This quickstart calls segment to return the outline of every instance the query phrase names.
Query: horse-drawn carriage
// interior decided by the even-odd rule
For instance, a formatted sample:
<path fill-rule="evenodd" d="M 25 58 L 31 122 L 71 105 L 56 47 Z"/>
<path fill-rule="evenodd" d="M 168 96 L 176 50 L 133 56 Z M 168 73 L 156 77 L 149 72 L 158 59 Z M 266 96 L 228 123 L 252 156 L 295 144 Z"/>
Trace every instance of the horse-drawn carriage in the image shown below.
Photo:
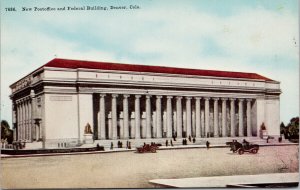
<path fill-rule="evenodd" d="M 226 145 L 230 145 L 231 149 L 230 150 L 234 152 L 232 153 L 236 153 L 236 152 L 241 155 L 245 153 L 243 152 L 248 152 L 254 154 L 256 154 L 257 153 L 259 149 L 259 145 L 257 144 L 251 144 L 248 142 L 244 140 L 243 143 L 240 143 L 235 140 L 232 142 L 226 142 Z"/>
<path fill-rule="evenodd" d="M 144 144 L 143 146 L 139 147 L 137 147 L 137 152 L 140 153 L 148 153 L 146 152 L 156 153 L 156 150 L 159 148 L 157 144 Z"/>

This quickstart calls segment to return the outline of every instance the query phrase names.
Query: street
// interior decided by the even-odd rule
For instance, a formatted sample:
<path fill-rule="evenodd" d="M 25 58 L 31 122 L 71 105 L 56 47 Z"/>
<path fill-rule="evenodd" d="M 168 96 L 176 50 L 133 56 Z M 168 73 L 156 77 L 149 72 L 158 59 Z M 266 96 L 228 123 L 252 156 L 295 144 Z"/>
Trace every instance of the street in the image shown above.
<path fill-rule="evenodd" d="M 277 146 L 261 147 L 258 154 L 252 154 L 246 153 L 243 155 L 234 154 L 227 148 L 213 148 L 207 149 L 203 148 L 189 149 L 160 150 L 156 153 L 148 153 L 140 154 L 132 152 L 116 152 L 112 153 L 54 156 L 42 157 L 20 158 L 9 158 L 1 160 L 2 175 L 2 188 L 89 188 L 145 188 L 153 187 L 148 181 L 152 179 L 169 178 L 181 178 L 207 176 L 221 176 L 269 173 L 298 172 L 298 145 L 292 145 L 290 146 Z"/>

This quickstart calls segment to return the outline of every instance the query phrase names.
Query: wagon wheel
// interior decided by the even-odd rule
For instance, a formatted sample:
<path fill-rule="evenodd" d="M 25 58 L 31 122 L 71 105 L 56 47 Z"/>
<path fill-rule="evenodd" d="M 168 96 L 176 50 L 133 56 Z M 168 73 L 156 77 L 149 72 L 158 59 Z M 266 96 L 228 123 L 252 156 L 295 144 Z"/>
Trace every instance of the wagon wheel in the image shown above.
<path fill-rule="evenodd" d="M 149 150 L 153 153 L 156 153 L 156 149 L 157 148 L 153 147 Z"/>
<path fill-rule="evenodd" d="M 238 152 L 240 155 L 244 154 L 244 151 L 241 147 L 238 151 Z"/>
<path fill-rule="evenodd" d="M 144 151 L 142 148 L 140 149 L 138 149 L 138 153 L 143 153 Z"/>
<path fill-rule="evenodd" d="M 256 154 L 258 151 L 258 149 L 252 149 L 251 153 Z"/>

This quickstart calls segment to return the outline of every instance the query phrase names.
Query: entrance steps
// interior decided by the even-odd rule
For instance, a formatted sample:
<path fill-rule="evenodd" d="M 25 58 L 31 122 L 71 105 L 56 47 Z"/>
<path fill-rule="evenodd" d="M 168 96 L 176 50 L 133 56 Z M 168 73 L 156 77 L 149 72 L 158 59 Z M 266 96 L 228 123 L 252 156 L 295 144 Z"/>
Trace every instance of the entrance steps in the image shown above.
<path fill-rule="evenodd" d="M 252 143 L 258 143 L 260 144 L 267 141 L 258 137 L 230 137 L 222 138 L 218 137 L 220 138 L 196 138 L 196 139 L 195 143 L 189 141 L 188 138 L 176 138 L 175 142 L 173 138 L 157 138 L 143 139 L 145 138 L 139 139 L 121 139 L 109 140 L 111 139 L 105 140 L 94 140 L 94 143 L 90 144 L 84 144 L 80 147 L 89 147 L 96 146 L 97 144 L 106 148 L 110 148 L 112 142 L 114 148 L 117 148 L 118 141 L 122 142 L 122 147 L 126 149 L 126 143 L 128 140 L 131 144 L 132 149 L 133 148 L 138 147 L 143 145 L 144 143 L 149 144 L 153 142 L 157 144 L 161 144 L 162 146 L 166 146 L 166 141 L 168 141 L 168 146 L 171 146 L 171 139 L 174 146 L 179 146 L 183 144 L 183 139 L 187 139 L 187 145 L 205 145 L 207 140 L 208 142 L 209 140 L 210 145 L 225 145 L 227 141 L 228 142 L 232 142 L 232 140 L 236 140 L 240 142 L 244 141 L 242 140 L 244 139 Z"/>

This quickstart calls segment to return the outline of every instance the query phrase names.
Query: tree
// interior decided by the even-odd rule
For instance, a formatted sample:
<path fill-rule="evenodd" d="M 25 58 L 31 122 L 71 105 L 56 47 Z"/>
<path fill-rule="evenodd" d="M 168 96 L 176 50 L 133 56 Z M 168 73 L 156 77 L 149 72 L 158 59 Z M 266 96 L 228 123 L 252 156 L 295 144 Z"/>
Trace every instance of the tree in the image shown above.
<path fill-rule="evenodd" d="M 295 117 L 291 119 L 289 124 L 287 125 L 289 134 L 290 134 L 291 139 L 298 139 L 299 137 L 299 117 Z"/>
<path fill-rule="evenodd" d="M 11 130 L 9 125 L 7 121 L 6 120 L 2 120 L 1 123 L 1 141 L 3 138 L 3 140 L 7 139 L 7 141 L 10 145 L 13 141 L 13 131 Z"/>
<path fill-rule="evenodd" d="M 287 138 L 287 127 L 283 124 L 285 123 L 281 122 L 280 127 L 280 134 L 283 134 L 285 138 L 286 140 Z"/>

